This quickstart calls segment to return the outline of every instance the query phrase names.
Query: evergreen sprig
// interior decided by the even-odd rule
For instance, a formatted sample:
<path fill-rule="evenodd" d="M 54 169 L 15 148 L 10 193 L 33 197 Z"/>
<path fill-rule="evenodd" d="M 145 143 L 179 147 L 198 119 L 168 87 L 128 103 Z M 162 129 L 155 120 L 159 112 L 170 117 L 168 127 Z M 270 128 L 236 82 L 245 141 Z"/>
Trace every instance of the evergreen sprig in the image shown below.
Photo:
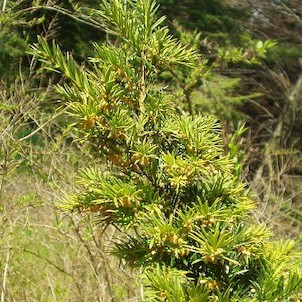
<path fill-rule="evenodd" d="M 67 103 L 70 111 L 76 118 L 80 136 L 91 148 L 91 153 L 97 161 L 78 175 L 82 189 L 61 205 L 65 209 L 93 212 L 100 223 L 114 226 L 126 234 L 116 242 L 114 253 L 126 260 L 129 265 L 143 267 L 145 274 L 146 301 L 293 301 L 302 290 L 301 272 L 297 265 L 293 242 L 276 243 L 269 241 L 270 233 L 263 225 L 251 225 L 246 219 L 254 205 L 238 175 L 239 166 L 235 142 L 231 139 L 232 152 L 227 152 L 222 142 L 220 125 L 214 117 L 180 115 L 173 105 L 174 100 L 158 79 L 164 70 L 193 70 L 199 66 L 196 48 L 184 44 L 172 37 L 166 28 L 161 26 L 164 18 L 156 19 L 157 4 L 154 0 L 103 1 L 99 14 L 107 24 L 108 32 L 117 36 L 115 42 L 95 46 L 95 57 L 90 59 L 90 67 L 78 66 L 69 54 L 64 55 L 55 43 L 50 46 L 42 37 L 32 49 L 33 54 L 46 69 L 62 73 L 66 80 L 64 84 L 57 86 L 57 91 Z M 98 167 L 101 158 L 105 166 Z"/>

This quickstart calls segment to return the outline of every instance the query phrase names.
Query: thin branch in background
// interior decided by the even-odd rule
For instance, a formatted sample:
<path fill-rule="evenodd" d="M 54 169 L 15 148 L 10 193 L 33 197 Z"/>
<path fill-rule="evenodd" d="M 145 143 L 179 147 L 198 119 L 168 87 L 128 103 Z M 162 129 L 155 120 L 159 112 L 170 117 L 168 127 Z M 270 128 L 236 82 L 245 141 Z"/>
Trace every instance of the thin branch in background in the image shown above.
<path fill-rule="evenodd" d="M 29 134 L 24 137 L 20 138 L 19 140 L 20 142 L 30 138 L 31 137 L 41 130 L 43 130 L 45 126 L 62 114 L 66 110 L 64 109 L 58 112 L 58 113 L 53 115 L 51 118 L 41 125 L 36 129 Z M 38 122 L 36 121 L 35 121 L 36 123 Z"/>
<path fill-rule="evenodd" d="M 6 9 L 7 4 L 7 0 L 4 0 L 3 3 L 2 9 L 2 13 L 4 13 Z"/>
<path fill-rule="evenodd" d="M 282 1 L 280 4 L 284 10 L 288 12 L 290 16 L 292 16 L 298 23 L 302 25 L 302 20 L 301 16 L 300 16 L 293 11 L 293 9 L 292 9 L 284 3 Z"/>
<path fill-rule="evenodd" d="M 3 275 L 2 289 L 1 296 L 1 302 L 5 302 L 6 286 L 8 274 L 9 260 L 10 262 L 10 254 L 11 250 L 10 247 L 7 251 L 5 265 Z"/>
<path fill-rule="evenodd" d="M 186 86 L 181 80 L 177 74 L 174 70 L 170 68 L 169 71 L 172 75 L 177 81 L 179 85 L 182 89 L 185 96 L 186 101 L 188 106 L 188 111 L 192 117 L 194 114 L 193 105 L 192 103 L 191 94 L 189 90 L 188 90 Z"/>
<path fill-rule="evenodd" d="M 2 211 L 4 206 L 5 205 L 1 205 L 2 197 L 4 190 L 5 182 L 7 174 L 7 172 L 8 168 L 7 170 L 6 156 L 4 159 L 4 163 L 3 161 L 0 166 L 1 170 L 0 177 L 1 175 L 0 188 L 0 206 L 2 206 Z"/>
<path fill-rule="evenodd" d="M 82 244 L 83 246 L 86 250 L 90 261 L 89 261 L 94 273 L 96 279 L 99 285 L 99 288 L 102 288 L 99 278 L 100 273 L 99 272 L 95 254 L 92 251 L 87 241 L 83 238 L 79 225 L 78 226 L 72 218 L 71 221 L 71 222 L 74 227 L 74 230 L 79 240 Z M 110 281 L 109 280 L 105 280 L 107 281 L 107 285 L 110 297 L 111 297 L 111 301 L 113 301 L 114 302 L 115 300 L 113 292 Z"/>
<path fill-rule="evenodd" d="M 27 253 L 37 257 L 38 258 L 43 260 L 52 266 L 60 272 L 70 277 L 74 280 L 75 280 L 75 278 L 72 273 L 71 273 L 67 271 L 63 268 L 57 265 L 56 263 L 45 257 L 36 252 L 24 248 L 20 248 L 14 247 L 10 249 L 12 249 Z"/>
<path fill-rule="evenodd" d="M 95 28 L 99 30 L 105 30 L 105 28 L 101 22 L 97 20 L 94 20 L 92 17 L 85 15 L 73 12 L 56 5 L 51 6 L 45 5 L 41 5 L 37 6 L 33 6 L 23 9 L 18 12 L 18 14 L 22 14 L 32 12 L 39 10 L 53 11 L 68 17 L 78 22 Z"/>

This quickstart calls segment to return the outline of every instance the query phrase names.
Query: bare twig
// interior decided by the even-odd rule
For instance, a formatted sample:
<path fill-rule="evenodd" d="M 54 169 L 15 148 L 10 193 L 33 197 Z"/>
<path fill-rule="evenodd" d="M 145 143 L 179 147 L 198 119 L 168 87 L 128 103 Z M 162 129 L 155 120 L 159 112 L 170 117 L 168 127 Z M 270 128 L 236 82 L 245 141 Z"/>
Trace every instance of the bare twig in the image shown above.
<path fill-rule="evenodd" d="M 93 19 L 93 18 L 86 15 L 80 15 L 56 5 L 49 6 L 45 5 L 41 5 L 37 6 L 33 6 L 23 9 L 18 12 L 18 14 L 21 14 L 31 12 L 38 10 L 46 10 L 53 11 L 62 15 L 70 17 L 70 18 L 83 24 L 85 24 L 95 28 L 99 30 L 106 31 L 106 30 L 103 24 L 99 21 Z"/>
<path fill-rule="evenodd" d="M 185 96 L 186 101 L 188 106 L 188 110 L 191 116 L 195 115 L 194 114 L 193 106 L 192 102 L 191 95 L 190 91 L 188 90 L 186 86 L 179 78 L 179 77 L 174 70 L 170 68 L 169 71 L 177 81 L 180 86 L 182 89 Z"/>
<path fill-rule="evenodd" d="M 41 130 L 43 130 L 45 126 L 62 114 L 66 109 L 64 109 L 58 112 L 58 113 L 54 115 L 44 123 L 32 132 L 24 137 L 23 137 L 19 139 L 20 142 L 25 140 L 31 137 Z"/>
<path fill-rule="evenodd" d="M 1 302 L 3 302 L 5 301 L 6 287 L 7 278 L 8 274 L 8 270 L 10 258 L 10 254 L 11 250 L 10 247 L 7 251 L 5 265 L 3 275 L 2 289 L 1 298 Z"/>
<path fill-rule="evenodd" d="M 4 13 L 6 9 L 7 4 L 7 0 L 5 0 L 3 1 L 2 12 Z"/>

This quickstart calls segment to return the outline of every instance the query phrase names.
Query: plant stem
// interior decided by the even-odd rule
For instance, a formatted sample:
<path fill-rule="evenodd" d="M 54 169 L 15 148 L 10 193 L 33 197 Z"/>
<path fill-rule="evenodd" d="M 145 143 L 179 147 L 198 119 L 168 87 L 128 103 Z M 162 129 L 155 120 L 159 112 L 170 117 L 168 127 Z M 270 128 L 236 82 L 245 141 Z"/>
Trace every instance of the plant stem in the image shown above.
<path fill-rule="evenodd" d="M 188 110 L 190 115 L 193 116 L 194 114 L 192 101 L 190 95 L 190 91 L 187 89 L 185 84 L 180 80 L 178 75 L 177 74 L 174 70 L 170 68 L 169 71 L 175 78 L 179 84 L 182 89 L 185 96 L 186 101 L 188 106 Z"/>
<path fill-rule="evenodd" d="M 3 275 L 2 289 L 1 298 L 1 302 L 4 302 L 5 300 L 6 284 L 8 272 L 8 268 L 10 259 L 10 247 L 7 252 L 5 264 Z"/>
<path fill-rule="evenodd" d="M 0 213 L 1 211 L 3 212 L 5 207 L 4 206 L 4 202 L 2 202 L 2 197 L 4 190 L 8 169 L 7 168 L 7 159 L 5 156 L 5 160 L 4 162 L 0 167 L 2 170 L 1 178 L 0 187 Z"/>
<path fill-rule="evenodd" d="M 99 30 L 105 30 L 104 25 L 100 22 L 90 17 L 87 18 L 85 15 L 77 14 L 75 14 L 67 9 L 62 8 L 58 6 L 57 6 L 38 5 L 40 6 L 32 6 L 19 11 L 19 13 L 23 13 L 30 12 L 37 10 L 47 10 L 56 12 L 69 17 L 79 22 L 93 27 Z"/>
<path fill-rule="evenodd" d="M 6 9 L 7 1 L 8 0 L 4 0 L 2 8 L 2 12 L 4 13 Z"/>

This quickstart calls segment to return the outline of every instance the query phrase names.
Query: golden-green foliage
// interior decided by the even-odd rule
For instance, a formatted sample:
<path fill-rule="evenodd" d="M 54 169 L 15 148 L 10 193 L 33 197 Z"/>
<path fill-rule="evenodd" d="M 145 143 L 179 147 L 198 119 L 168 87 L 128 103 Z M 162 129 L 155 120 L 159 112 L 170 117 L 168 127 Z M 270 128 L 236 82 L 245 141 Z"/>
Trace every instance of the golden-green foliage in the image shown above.
<path fill-rule="evenodd" d="M 302 280 L 291 241 L 276 243 L 269 240 L 271 233 L 262 225 L 254 225 L 247 222 L 248 213 L 254 206 L 243 183 L 239 180 L 237 154 L 223 146 L 220 126 L 215 118 L 196 115 L 180 114 L 174 109 L 172 96 L 158 80 L 161 73 L 166 70 L 196 70 L 199 65 L 199 56 L 194 48 L 178 41 L 169 34 L 167 28 L 161 26 L 164 18 L 156 19 L 157 4 L 154 0 L 120 1 L 103 1 L 99 14 L 107 23 L 108 32 L 118 37 L 114 42 L 95 46 L 95 55 L 91 60 L 90 67 L 78 66 L 70 54 L 64 55 L 54 42 L 51 46 L 43 39 L 33 46 L 32 53 L 47 69 L 62 73 L 67 81 L 57 86 L 57 91 L 68 104 L 69 112 L 75 117 L 78 136 L 89 146 L 92 157 L 90 167 L 83 169 L 79 177 L 80 188 L 61 205 L 65 209 L 94 213 L 96 221 L 103 227 L 115 226 L 123 234 L 116 240 L 113 252 L 132 266 L 143 268 L 145 291 L 143 300 L 150 301 L 289 301 L 296 298 L 302 288 Z"/>

